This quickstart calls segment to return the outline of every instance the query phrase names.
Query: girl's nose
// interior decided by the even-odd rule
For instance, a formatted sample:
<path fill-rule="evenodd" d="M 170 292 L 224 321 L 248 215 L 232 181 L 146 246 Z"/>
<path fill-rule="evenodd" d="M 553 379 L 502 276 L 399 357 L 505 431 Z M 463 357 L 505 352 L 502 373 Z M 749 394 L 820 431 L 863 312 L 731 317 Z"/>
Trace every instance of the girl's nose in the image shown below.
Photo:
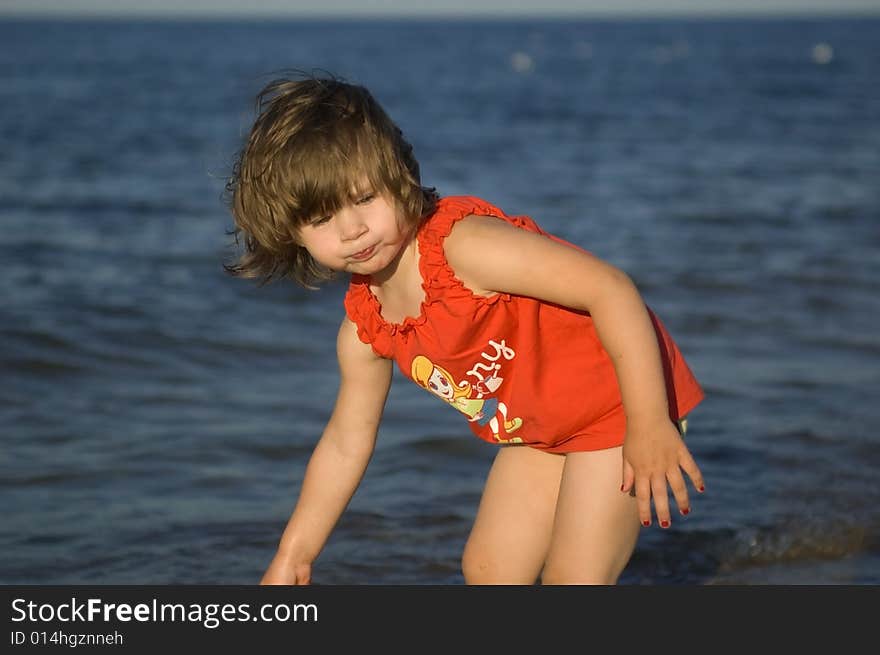
<path fill-rule="evenodd" d="M 339 213 L 338 218 L 338 222 L 341 238 L 346 241 L 350 241 L 355 240 L 364 234 L 367 230 L 367 225 L 357 211 L 349 208 L 344 208 Z"/>

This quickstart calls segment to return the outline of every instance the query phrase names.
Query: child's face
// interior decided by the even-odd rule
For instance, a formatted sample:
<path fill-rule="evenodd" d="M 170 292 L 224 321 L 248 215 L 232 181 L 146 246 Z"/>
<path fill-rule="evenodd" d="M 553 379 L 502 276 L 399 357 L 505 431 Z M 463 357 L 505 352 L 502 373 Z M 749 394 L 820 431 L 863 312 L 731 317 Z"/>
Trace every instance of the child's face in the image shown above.
<path fill-rule="evenodd" d="M 298 233 L 300 242 L 317 262 L 333 270 L 374 276 L 390 265 L 409 241 L 410 231 L 405 229 L 393 202 L 366 187 L 367 191 L 361 191 L 354 196 L 355 200 L 332 215 L 318 218 L 301 226 Z"/>

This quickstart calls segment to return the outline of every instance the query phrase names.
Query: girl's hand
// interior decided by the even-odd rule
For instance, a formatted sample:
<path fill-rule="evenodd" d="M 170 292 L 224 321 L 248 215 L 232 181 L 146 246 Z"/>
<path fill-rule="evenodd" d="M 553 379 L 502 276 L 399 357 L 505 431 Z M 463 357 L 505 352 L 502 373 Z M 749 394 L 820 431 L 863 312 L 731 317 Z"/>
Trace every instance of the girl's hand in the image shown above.
<path fill-rule="evenodd" d="M 686 472 L 696 489 L 701 492 L 705 489 L 702 474 L 675 426 L 669 419 L 645 425 L 628 423 L 623 449 L 623 483 L 620 491 L 630 492 L 634 489 L 637 500 L 640 522 L 647 527 L 652 522 L 651 503 L 652 497 L 658 521 L 662 528 L 668 528 L 671 523 L 667 489 L 667 483 L 671 489 L 680 513 L 686 515 L 691 512 L 685 480 L 682 474 L 682 469 Z"/>
<path fill-rule="evenodd" d="M 279 554 L 276 554 L 262 578 L 260 582 L 261 585 L 308 585 L 311 581 L 311 562 L 297 562 L 288 557 L 283 557 Z"/>

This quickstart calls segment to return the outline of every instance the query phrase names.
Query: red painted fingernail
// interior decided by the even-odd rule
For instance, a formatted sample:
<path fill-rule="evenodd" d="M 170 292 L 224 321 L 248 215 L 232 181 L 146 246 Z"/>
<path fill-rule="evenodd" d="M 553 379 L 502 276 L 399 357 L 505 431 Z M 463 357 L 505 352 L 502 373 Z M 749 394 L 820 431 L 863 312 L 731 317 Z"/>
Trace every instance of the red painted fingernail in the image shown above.
<path fill-rule="evenodd" d="M 700 492 L 704 492 L 705 491 L 705 487 L 702 485 L 700 485 L 698 489 Z"/>
<path fill-rule="evenodd" d="M 651 523 L 649 520 L 644 520 L 646 521 L 642 521 L 642 525 L 646 527 L 649 527 Z"/>
<path fill-rule="evenodd" d="M 669 521 L 665 520 L 661 520 L 660 522 L 660 526 L 663 528 L 665 528 L 669 527 Z"/>

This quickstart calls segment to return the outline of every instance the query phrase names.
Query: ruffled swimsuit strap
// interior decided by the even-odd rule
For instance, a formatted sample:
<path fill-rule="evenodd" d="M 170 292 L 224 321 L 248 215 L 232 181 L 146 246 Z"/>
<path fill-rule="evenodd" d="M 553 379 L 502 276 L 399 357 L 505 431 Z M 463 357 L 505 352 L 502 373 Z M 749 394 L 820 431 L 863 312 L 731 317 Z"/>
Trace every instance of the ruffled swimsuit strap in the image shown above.
<path fill-rule="evenodd" d="M 374 352 L 380 357 L 391 358 L 393 354 L 393 338 L 396 331 L 396 327 L 384 321 L 381 315 L 381 310 L 378 301 L 369 288 L 370 276 L 353 274 L 349 286 L 344 298 L 344 305 L 347 317 L 356 325 L 358 338 L 363 342 L 371 345 Z"/>
<path fill-rule="evenodd" d="M 494 302 L 501 298 L 507 298 L 509 294 L 500 294 L 487 298 L 474 295 L 455 275 L 448 263 L 443 248 L 444 239 L 450 234 L 455 223 L 470 215 L 485 215 L 510 220 L 500 209 L 485 201 L 471 196 L 454 196 L 440 199 L 436 210 L 421 227 L 418 234 L 420 259 L 419 266 L 426 295 L 426 304 L 432 304 L 440 300 L 456 302 L 463 301 Z"/>

